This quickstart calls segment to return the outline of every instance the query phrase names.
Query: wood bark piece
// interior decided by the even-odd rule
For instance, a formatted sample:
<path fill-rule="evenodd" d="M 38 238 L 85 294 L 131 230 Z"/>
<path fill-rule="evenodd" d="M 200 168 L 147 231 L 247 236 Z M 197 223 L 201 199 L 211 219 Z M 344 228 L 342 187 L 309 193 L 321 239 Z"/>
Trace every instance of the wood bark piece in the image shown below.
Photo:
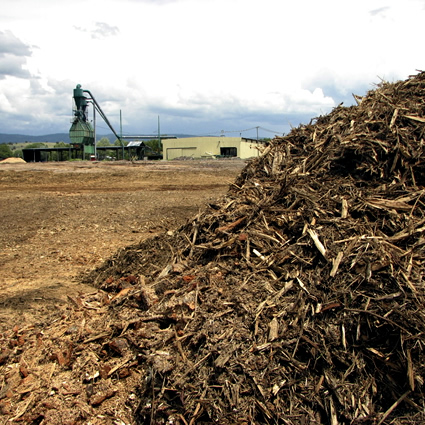
<path fill-rule="evenodd" d="M 116 390 L 114 389 L 110 389 L 98 394 L 96 394 L 90 398 L 90 404 L 93 406 L 97 406 L 101 404 L 106 400 L 112 397 L 116 394 Z"/>

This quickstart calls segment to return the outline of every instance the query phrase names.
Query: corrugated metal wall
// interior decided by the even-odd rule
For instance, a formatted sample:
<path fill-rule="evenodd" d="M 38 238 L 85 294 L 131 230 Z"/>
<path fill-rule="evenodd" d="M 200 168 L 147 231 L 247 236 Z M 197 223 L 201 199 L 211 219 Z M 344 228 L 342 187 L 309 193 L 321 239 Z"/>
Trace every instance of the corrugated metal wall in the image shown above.
<path fill-rule="evenodd" d="M 215 157 L 231 152 L 235 153 L 234 149 L 226 149 L 229 148 L 235 148 L 237 157 L 244 159 L 259 156 L 259 152 L 257 146 L 262 144 L 255 141 L 247 140 L 240 137 L 193 137 L 189 138 L 184 138 L 163 140 L 163 159 L 170 160 L 181 157 L 204 158 Z"/>

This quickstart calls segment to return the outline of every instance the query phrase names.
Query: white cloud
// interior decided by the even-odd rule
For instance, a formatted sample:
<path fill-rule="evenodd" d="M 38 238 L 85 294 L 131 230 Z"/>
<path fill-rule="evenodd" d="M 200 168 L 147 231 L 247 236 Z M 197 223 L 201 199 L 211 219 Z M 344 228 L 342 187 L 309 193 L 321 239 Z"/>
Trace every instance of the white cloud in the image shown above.
<path fill-rule="evenodd" d="M 238 128 L 247 125 L 273 126 L 282 132 L 289 121 L 309 119 L 327 112 L 342 101 L 349 102 L 352 93 L 363 94 L 382 78 L 388 80 L 403 79 L 423 68 L 421 27 L 425 17 L 424 2 L 419 0 L 360 0 L 350 3 L 336 0 L 285 2 L 278 0 L 77 0 L 72 2 L 53 0 L 3 0 L 5 13 L 0 11 L 0 25 L 8 36 L 10 52 L 0 52 L 0 74 L 24 77 L 29 82 L 25 87 L 14 78 L 0 80 L 0 91 L 9 101 L 9 132 L 20 132 L 21 114 L 25 113 L 35 132 L 46 123 L 66 132 L 69 121 L 63 118 L 71 108 L 72 89 L 79 83 L 94 94 L 108 115 L 116 122 L 121 108 L 125 117 L 124 126 L 131 132 L 151 132 L 159 113 L 171 133 L 186 125 L 186 133 L 219 130 L 226 125 Z M 13 110 L 18 119 L 13 121 Z"/>
<path fill-rule="evenodd" d="M 0 31 L 0 55 L 11 54 L 17 56 L 28 56 L 32 53 L 30 47 L 26 45 L 20 40 L 10 31 L 6 30 L 5 32 Z"/>
<path fill-rule="evenodd" d="M 102 22 L 95 22 L 92 28 L 86 29 L 88 28 L 83 28 L 76 26 L 73 27 L 79 31 L 85 32 L 90 34 L 92 39 L 103 39 L 108 37 L 115 36 L 119 34 L 119 28 L 115 26 L 112 26 L 106 23 Z"/>
<path fill-rule="evenodd" d="M 11 113 L 15 112 L 15 111 L 9 99 L 4 93 L 0 93 L 0 111 L 3 112 L 7 113 Z"/>
<path fill-rule="evenodd" d="M 3 79 L 7 76 L 14 76 L 22 78 L 26 78 L 31 76 L 25 68 L 27 59 L 31 54 L 31 48 L 16 37 L 12 32 L 8 30 L 4 32 L 0 31 L 0 79 Z"/>

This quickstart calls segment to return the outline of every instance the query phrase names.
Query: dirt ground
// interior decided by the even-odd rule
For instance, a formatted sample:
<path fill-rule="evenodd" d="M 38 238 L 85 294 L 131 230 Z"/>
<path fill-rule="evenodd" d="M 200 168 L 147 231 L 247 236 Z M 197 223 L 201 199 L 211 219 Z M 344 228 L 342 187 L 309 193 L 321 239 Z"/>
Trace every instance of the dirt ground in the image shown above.
<path fill-rule="evenodd" d="M 94 291 L 91 287 L 81 284 L 78 279 L 78 275 L 99 265 L 118 250 L 161 232 L 176 229 L 197 213 L 200 207 L 225 193 L 245 164 L 242 160 L 210 160 L 206 161 L 140 162 L 92 162 L 32 163 L 0 164 L 0 331 L 16 325 L 22 327 L 47 320 L 55 307 L 66 302 L 67 296 Z"/>

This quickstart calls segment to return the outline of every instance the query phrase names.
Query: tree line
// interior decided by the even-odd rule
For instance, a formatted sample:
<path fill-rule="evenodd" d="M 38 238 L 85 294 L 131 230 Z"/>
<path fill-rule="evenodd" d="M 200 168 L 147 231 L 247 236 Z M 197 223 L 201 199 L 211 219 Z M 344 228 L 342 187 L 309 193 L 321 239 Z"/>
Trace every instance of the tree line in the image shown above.
<path fill-rule="evenodd" d="M 0 160 L 13 157 L 23 158 L 22 143 L 17 144 L 11 143 L 13 144 L 2 143 L 0 146 Z M 64 148 L 69 147 L 69 144 L 61 141 L 54 144 L 54 145 L 41 142 L 29 143 L 25 143 L 24 148 Z M 114 150 L 102 150 L 102 152 L 97 154 L 99 160 L 117 159 L 118 153 Z M 107 137 L 102 137 L 95 145 L 100 147 L 117 146 L 122 146 L 120 140 L 116 139 L 112 144 Z M 151 140 L 143 143 L 151 148 L 153 152 L 160 153 L 161 151 L 159 144 L 159 140 Z M 53 151 L 49 153 L 49 160 L 54 161 L 59 160 L 57 152 Z M 61 154 L 61 160 L 67 160 L 71 159 L 68 152 L 64 151 Z M 128 142 L 123 141 L 124 146 L 127 146 Z"/>

